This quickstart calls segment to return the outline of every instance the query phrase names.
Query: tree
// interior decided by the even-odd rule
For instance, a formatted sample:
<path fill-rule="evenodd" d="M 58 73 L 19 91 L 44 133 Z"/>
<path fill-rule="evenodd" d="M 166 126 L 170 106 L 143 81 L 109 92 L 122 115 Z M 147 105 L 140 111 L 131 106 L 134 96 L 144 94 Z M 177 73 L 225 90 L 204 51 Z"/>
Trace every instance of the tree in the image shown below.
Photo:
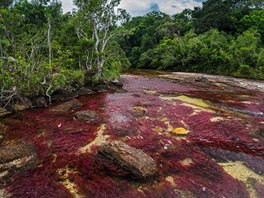
<path fill-rule="evenodd" d="M 97 73 L 99 79 L 102 79 L 103 68 L 106 60 L 105 57 L 105 50 L 111 38 L 114 36 L 115 32 L 114 30 L 117 26 L 122 24 L 126 20 L 128 15 L 126 14 L 125 10 L 119 9 L 115 10 L 120 3 L 120 0 L 75 0 L 75 4 L 79 7 L 81 15 L 83 20 L 87 20 L 91 24 L 93 28 L 93 34 L 92 38 L 95 42 L 94 47 L 96 63 Z"/>

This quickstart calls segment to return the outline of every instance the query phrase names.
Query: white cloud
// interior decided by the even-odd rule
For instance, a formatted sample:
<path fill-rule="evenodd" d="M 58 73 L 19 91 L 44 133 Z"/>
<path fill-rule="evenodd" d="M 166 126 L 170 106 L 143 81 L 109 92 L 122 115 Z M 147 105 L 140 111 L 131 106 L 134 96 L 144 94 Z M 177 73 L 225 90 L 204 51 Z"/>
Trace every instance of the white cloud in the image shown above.
<path fill-rule="evenodd" d="M 161 12 L 164 12 L 171 15 L 180 12 L 186 8 L 188 8 L 192 9 L 196 6 L 201 6 L 201 3 L 197 1 L 193 0 L 121 0 L 121 2 L 120 7 L 127 10 L 132 16 L 134 16 L 143 15 L 150 11 L 150 6 L 154 3 L 158 4 L 159 7 Z M 61 0 L 64 12 L 67 12 L 72 10 L 73 6 L 73 0 Z"/>
<path fill-rule="evenodd" d="M 64 13 L 69 12 L 71 12 L 73 8 L 75 8 L 73 4 L 73 0 L 61 0 L 62 4 L 63 11 Z"/>
<path fill-rule="evenodd" d="M 171 15 L 182 11 L 187 8 L 192 9 L 195 7 L 200 6 L 202 4 L 194 0 L 143 0 L 121 0 L 121 2 L 120 7 L 121 7 L 127 10 L 128 12 L 134 16 L 141 15 L 142 15 L 150 11 L 151 4 L 155 3 L 158 4 L 159 7 L 161 12 L 164 12 Z"/>

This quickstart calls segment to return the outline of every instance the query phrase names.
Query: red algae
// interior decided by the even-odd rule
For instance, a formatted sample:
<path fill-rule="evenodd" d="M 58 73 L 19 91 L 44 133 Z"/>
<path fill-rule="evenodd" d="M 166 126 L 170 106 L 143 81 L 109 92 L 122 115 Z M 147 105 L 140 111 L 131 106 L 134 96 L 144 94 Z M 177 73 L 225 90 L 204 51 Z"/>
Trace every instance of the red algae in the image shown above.
<path fill-rule="evenodd" d="M 264 128 L 263 108 L 264 94 L 251 92 L 226 84 L 224 89 L 212 84 L 196 84 L 192 82 L 169 81 L 151 76 L 146 77 L 133 75 L 125 75 L 124 88 L 128 92 L 118 93 L 101 93 L 91 96 L 77 98 L 82 104 L 79 108 L 58 115 L 50 110 L 55 104 L 46 109 L 35 109 L 22 112 L 3 120 L 4 124 L 8 126 L 8 130 L 5 136 L 5 141 L 24 140 L 34 146 L 40 163 L 37 168 L 13 174 L 11 182 L 7 183 L 4 187 L 13 197 L 74 197 L 76 192 L 84 197 L 196 197 L 250 197 L 249 189 L 243 182 L 226 172 L 219 163 L 235 162 L 239 161 L 262 178 L 264 171 L 263 167 L 264 151 L 264 138 L 260 131 Z M 80 154 L 79 149 L 91 143 L 98 137 L 98 127 L 105 124 L 105 130 L 101 133 L 106 137 L 104 141 L 120 140 L 133 147 L 140 149 L 157 161 L 158 173 L 156 177 L 146 181 L 133 179 L 129 172 L 104 159 L 97 151 L 100 142 L 92 145 L 90 150 Z M 92 110 L 99 114 L 100 119 L 90 123 L 74 119 L 75 112 L 85 110 Z M 188 104 L 176 98 L 181 95 L 207 100 L 211 103 L 205 108 Z M 170 132 L 177 128 L 183 128 L 191 132 L 187 135 L 178 137 Z M 263 191 L 263 184 L 256 181 L 253 186 L 257 194 L 260 198 Z M 57 171 L 67 169 L 71 170 L 65 179 Z M 73 192 L 63 183 L 66 179 L 75 188 Z M 142 112 L 135 113 L 135 109 Z M 170 96 L 169 100 L 163 99 Z"/>

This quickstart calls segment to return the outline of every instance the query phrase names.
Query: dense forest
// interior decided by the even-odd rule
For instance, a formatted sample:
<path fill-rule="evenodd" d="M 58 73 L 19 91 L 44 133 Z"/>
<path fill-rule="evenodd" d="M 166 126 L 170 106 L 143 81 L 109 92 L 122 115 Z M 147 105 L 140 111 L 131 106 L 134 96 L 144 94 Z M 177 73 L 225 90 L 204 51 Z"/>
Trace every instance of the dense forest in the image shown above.
<path fill-rule="evenodd" d="M 198 7 L 193 10 L 187 9 L 180 13 L 171 16 L 158 12 L 150 13 L 145 16 L 135 17 L 123 26 L 124 33 L 120 43 L 131 63 L 132 67 L 154 69 L 177 71 L 198 72 L 227 75 L 260 79 L 264 79 L 264 5 L 264 1 L 242 0 L 209 0 L 204 2 L 202 8 Z"/>
<path fill-rule="evenodd" d="M 264 79 L 264 2 L 260 0 L 209 0 L 204 2 L 201 8 L 197 7 L 192 10 L 187 9 L 182 12 L 172 16 L 159 12 L 152 12 L 144 16 L 132 17 L 124 10 L 119 8 L 120 0 L 75 0 L 74 2 L 78 9 L 70 13 L 63 13 L 60 1 L 54 0 L 1 0 L 0 5 L 0 57 L 1 73 L 0 77 L 1 87 L 0 100 L 3 107 L 22 97 L 34 97 L 40 95 L 50 97 L 54 92 L 62 90 L 72 91 L 81 87 L 87 82 L 109 81 L 117 78 L 122 71 L 129 68 L 137 68 L 210 73 L 260 79 Z"/>

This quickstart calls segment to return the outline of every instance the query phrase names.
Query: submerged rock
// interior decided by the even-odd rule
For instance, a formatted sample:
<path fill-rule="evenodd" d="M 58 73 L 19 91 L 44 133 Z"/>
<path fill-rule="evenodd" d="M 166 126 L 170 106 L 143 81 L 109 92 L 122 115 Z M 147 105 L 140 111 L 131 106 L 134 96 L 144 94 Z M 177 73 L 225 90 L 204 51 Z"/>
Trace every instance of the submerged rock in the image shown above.
<path fill-rule="evenodd" d="M 13 144 L 4 145 L 0 147 L 0 184 L 2 179 L 7 177 L 13 172 L 17 170 L 25 170 L 27 169 L 36 167 L 37 163 L 36 153 L 34 151 L 32 147 L 23 143 L 11 143 Z"/>
<path fill-rule="evenodd" d="M 74 114 L 76 115 L 74 117 L 79 120 L 86 121 L 90 122 L 95 121 L 99 119 L 99 115 L 94 111 L 87 110 L 83 111 L 80 111 Z"/>
<path fill-rule="evenodd" d="M 7 109 L 0 107 L 0 117 L 4 117 L 12 113 L 13 112 L 9 112 Z"/>
<path fill-rule="evenodd" d="M 65 102 L 56 106 L 49 111 L 58 112 L 65 112 L 69 111 L 73 109 L 79 108 L 81 105 L 80 101 L 76 99 L 72 99 L 72 100 Z"/>
<path fill-rule="evenodd" d="M 126 170 L 133 176 L 136 178 L 146 178 L 152 176 L 154 176 L 157 172 L 157 164 L 155 160 L 141 150 L 139 149 L 134 148 L 120 141 L 111 141 L 113 142 L 106 143 L 101 145 L 98 152 L 102 155 L 107 159 L 112 161 L 118 165 L 120 167 Z"/>

